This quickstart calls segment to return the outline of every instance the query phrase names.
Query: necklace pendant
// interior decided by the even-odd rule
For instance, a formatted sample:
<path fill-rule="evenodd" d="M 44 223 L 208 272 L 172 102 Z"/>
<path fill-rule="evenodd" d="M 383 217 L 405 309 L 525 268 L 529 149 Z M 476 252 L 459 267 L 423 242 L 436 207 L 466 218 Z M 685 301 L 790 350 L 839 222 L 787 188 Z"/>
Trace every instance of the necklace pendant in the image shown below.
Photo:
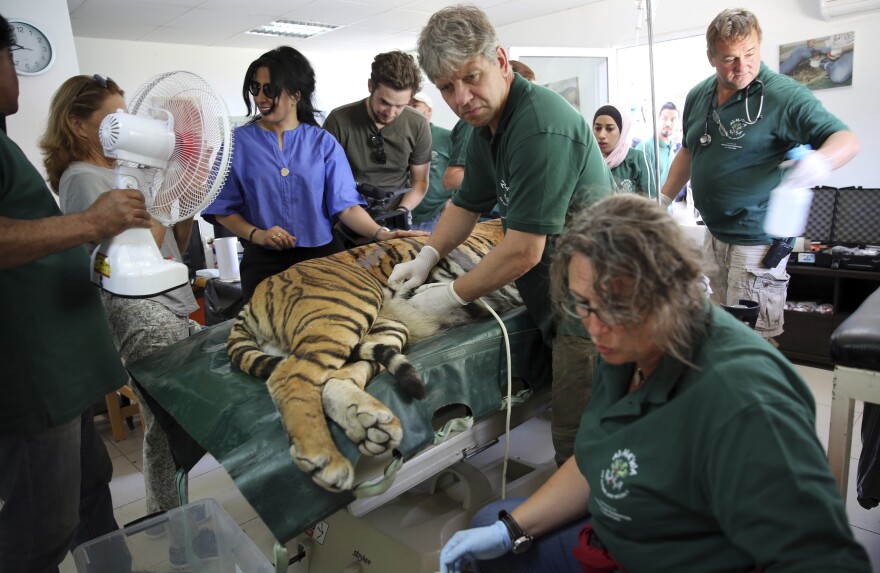
<path fill-rule="evenodd" d="M 289 170 L 285 167 L 280 170 L 280 174 L 284 177 L 286 177 L 290 174 Z"/>

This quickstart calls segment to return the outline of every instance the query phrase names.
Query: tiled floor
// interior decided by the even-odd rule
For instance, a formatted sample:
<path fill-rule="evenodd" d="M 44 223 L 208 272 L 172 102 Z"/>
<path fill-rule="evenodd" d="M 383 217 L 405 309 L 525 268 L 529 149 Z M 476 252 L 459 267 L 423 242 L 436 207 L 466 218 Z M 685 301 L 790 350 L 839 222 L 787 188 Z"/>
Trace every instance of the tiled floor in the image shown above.
<path fill-rule="evenodd" d="M 190 473 L 190 501 L 207 498 L 216 499 L 271 562 L 274 543 L 273 536 L 251 506 L 240 494 L 227 473 L 213 457 L 207 455 Z M 114 476 L 111 486 L 117 520 L 121 525 L 143 516 L 146 512 L 145 507 L 141 449 L 142 435 L 139 425 L 133 432 L 128 432 L 125 441 L 115 442 L 111 438 L 109 424 L 103 417 L 97 417 L 96 421 L 113 460 Z M 861 449 L 861 443 L 856 430 L 852 454 L 853 458 L 846 504 L 854 534 L 870 554 L 874 570 L 880 572 L 880 508 L 869 511 L 864 509 L 857 503 L 855 481 L 857 457 Z M 821 442 L 827 447 L 832 389 L 832 371 L 798 366 L 800 372 L 814 393 L 817 405 L 817 433 Z M 73 559 L 69 556 L 61 566 L 61 573 L 76 573 Z M 860 427 L 861 405 L 856 408 L 856 428 Z"/>

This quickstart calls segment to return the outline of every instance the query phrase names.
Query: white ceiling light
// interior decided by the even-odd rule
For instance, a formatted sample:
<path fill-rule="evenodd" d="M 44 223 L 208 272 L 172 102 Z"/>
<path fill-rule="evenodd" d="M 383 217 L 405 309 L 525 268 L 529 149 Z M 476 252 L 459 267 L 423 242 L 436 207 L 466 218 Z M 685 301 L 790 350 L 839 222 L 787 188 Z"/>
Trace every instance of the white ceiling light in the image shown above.
<path fill-rule="evenodd" d="M 302 38 L 307 38 L 336 29 L 340 26 L 319 23 L 284 20 L 276 20 L 256 28 L 247 32 L 248 34 Z"/>

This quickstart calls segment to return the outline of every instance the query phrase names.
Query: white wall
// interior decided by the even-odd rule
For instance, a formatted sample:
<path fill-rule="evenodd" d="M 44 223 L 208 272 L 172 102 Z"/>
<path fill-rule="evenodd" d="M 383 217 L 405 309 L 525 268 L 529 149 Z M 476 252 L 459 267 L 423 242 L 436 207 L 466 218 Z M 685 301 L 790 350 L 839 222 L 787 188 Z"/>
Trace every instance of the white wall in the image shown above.
<path fill-rule="evenodd" d="M 838 187 L 857 185 L 880 188 L 880 171 L 876 167 L 874 156 L 880 145 L 880 117 L 872 100 L 880 89 L 880 73 L 873 64 L 873 55 L 880 51 L 880 13 L 872 13 L 826 21 L 819 15 L 818 0 L 742 0 L 732 3 L 728 0 L 654 0 L 657 7 L 654 22 L 655 41 L 705 34 L 706 27 L 718 12 L 732 5 L 741 6 L 754 12 L 758 17 L 763 29 L 762 57 L 770 69 L 778 69 L 778 45 L 840 32 L 855 31 L 856 45 L 852 86 L 823 90 L 814 92 L 827 109 L 843 120 L 861 138 L 862 152 L 848 164 L 834 173 L 827 184 Z M 636 13 L 633 1 L 603 0 L 596 3 L 526 22 L 499 27 L 502 43 L 509 46 L 542 46 L 612 48 L 635 45 L 636 39 Z M 646 41 L 646 27 L 642 26 L 639 39 L 640 45 Z"/>
<path fill-rule="evenodd" d="M 38 139 L 45 129 L 45 122 L 52 95 L 59 85 L 69 77 L 78 73 L 77 55 L 74 46 L 74 40 L 66 0 L 0 0 L 0 12 L 6 19 L 17 18 L 27 20 L 41 28 L 48 36 L 54 47 L 56 58 L 51 68 L 45 73 L 35 76 L 19 76 L 19 111 L 14 115 L 7 118 L 7 128 L 10 138 L 19 145 L 33 164 L 43 173 L 41 156 L 37 144 Z"/>

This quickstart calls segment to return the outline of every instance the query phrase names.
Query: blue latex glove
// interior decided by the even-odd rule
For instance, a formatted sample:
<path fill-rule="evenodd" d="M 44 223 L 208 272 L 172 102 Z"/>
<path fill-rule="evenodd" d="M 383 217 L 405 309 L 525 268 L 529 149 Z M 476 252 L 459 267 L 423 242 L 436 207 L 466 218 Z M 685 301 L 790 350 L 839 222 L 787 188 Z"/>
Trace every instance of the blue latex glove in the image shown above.
<path fill-rule="evenodd" d="M 440 556 L 440 573 L 461 573 L 464 566 L 474 560 L 485 560 L 497 558 L 511 550 L 512 542 L 506 526 L 500 520 L 489 526 L 471 529 L 457 532 L 444 547 Z"/>

